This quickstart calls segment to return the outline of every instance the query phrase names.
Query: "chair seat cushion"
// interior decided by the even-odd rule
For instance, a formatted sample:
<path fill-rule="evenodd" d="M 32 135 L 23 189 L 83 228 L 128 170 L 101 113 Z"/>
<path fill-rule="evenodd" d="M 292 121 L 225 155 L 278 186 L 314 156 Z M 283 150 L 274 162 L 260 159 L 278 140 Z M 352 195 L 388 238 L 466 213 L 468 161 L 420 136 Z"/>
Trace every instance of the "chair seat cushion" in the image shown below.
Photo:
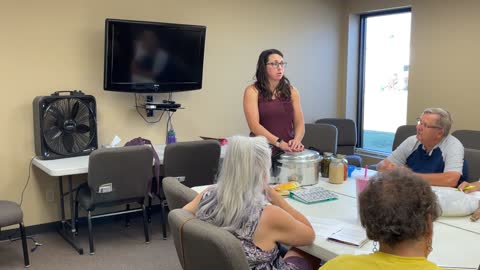
<path fill-rule="evenodd" d="M 3 227 L 21 223 L 23 220 L 23 213 L 20 207 L 17 203 L 9 201 L 1 200 L 0 201 L 0 227 Z"/>

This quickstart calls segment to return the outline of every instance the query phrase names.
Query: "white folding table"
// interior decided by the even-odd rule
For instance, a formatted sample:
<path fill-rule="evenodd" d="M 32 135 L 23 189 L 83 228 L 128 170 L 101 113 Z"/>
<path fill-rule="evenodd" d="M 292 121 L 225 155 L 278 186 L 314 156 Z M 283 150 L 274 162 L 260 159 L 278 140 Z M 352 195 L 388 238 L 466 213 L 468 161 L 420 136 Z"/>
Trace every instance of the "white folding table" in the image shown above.
<path fill-rule="evenodd" d="M 433 250 L 430 254 L 428 259 L 443 268 L 448 269 L 478 269 L 480 265 L 480 222 L 471 222 L 468 217 L 456 218 L 441 217 L 434 223 L 433 246 Z M 350 178 L 342 184 L 330 184 L 326 178 L 320 178 L 318 185 L 337 194 L 340 199 L 314 204 L 305 204 L 289 198 L 285 198 L 292 206 L 306 216 L 321 218 L 335 219 L 344 223 L 360 225 L 358 215 L 355 180 Z M 341 254 L 364 254 L 371 253 L 373 249 L 373 242 L 369 241 L 361 247 L 357 247 L 328 240 L 326 238 L 317 236 L 313 244 L 309 246 L 304 246 L 299 248 L 312 255 L 325 260 L 329 260 Z M 193 187 L 193 189 L 199 192 L 205 189 L 207 186 Z"/>

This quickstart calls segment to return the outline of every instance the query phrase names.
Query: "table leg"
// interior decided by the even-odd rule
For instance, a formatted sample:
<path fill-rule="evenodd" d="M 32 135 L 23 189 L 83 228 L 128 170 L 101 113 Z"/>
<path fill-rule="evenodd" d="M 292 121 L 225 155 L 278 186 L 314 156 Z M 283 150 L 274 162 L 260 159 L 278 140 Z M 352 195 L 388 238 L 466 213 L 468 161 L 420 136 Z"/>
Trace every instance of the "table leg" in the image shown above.
<path fill-rule="evenodd" d="M 64 199 L 64 195 L 63 180 L 61 175 L 59 178 L 60 198 L 60 202 L 61 220 L 61 225 L 63 230 L 65 230 L 65 216 Z"/>
<path fill-rule="evenodd" d="M 67 176 L 69 177 L 68 186 L 69 191 L 66 193 L 64 193 L 63 182 L 62 175 L 59 178 L 60 195 L 61 225 L 57 231 L 62 237 L 66 241 L 81 255 L 83 255 L 83 249 L 78 244 L 76 240 L 76 229 L 74 213 L 74 202 L 73 191 L 72 176 Z M 70 199 L 70 217 L 71 215 L 70 222 L 66 221 L 65 208 L 65 203 L 64 196 L 69 195 Z M 68 230 L 67 226 L 70 226 L 70 230 Z"/>
<path fill-rule="evenodd" d="M 71 224 L 71 229 L 72 235 L 75 235 L 76 233 L 76 220 L 74 214 L 74 199 L 73 190 L 72 175 L 68 176 L 69 191 L 70 203 Z"/>

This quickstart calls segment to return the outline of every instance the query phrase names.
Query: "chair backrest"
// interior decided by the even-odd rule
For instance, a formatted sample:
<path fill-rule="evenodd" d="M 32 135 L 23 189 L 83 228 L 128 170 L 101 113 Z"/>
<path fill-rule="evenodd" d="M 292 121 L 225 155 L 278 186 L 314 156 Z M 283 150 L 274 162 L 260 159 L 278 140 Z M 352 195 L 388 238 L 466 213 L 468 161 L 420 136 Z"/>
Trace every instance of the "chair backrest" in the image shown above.
<path fill-rule="evenodd" d="M 395 134 L 394 139 L 392 146 L 392 151 L 393 151 L 406 139 L 411 136 L 416 134 L 416 125 L 403 125 L 398 127 Z"/>
<path fill-rule="evenodd" d="M 143 145 L 141 146 L 134 146 L 98 149 L 92 152 L 89 157 L 88 182 L 91 191 L 93 203 L 97 204 L 135 200 L 135 199 L 142 200 L 147 195 L 148 189 L 148 182 L 152 180 L 152 176 L 153 154 L 149 146 Z M 104 193 L 100 193 L 103 189 Z"/>
<path fill-rule="evenodd" d="M 179 182 L 177 178 L 171 177 L 167 177 L 162 180 L 163 188 L 168 205 L 170 210 L 181 208 L 194 199 L 198 193 L 195 191 Z"/>
<path fill-rule="evenodd" d="M 357 141 L 357 134 L 356 125 L 354 121 L 350 119 L 340 118 L 324 118 L 315 121 L 315 123 L 329 124 L 333 125 L 337 128 L 338 132 L 337 147 L 337 153 L 343 154 L 350 155 L 354 154 Z"/>
<path fill-rule="evenodd" d="M 249 269 L 248 263 L 241 242 L 229 232 L 213 225 L 195 218 L 193 214 L 186 210 L 182 209 L 175 209 L 169 213 L 168 218 L 173 238 L 179 259 L 184 270 L 200 269 L 217 270 L 231 269 L 234 270 L 242 270 Z"/>
<path fill-rule="evenodd" d="M 305 134 L 302 142 L 306 148 L 314 148 L 322 154 L 325 152 L 337 153 L 337 135 L 338 137 L 337 129 L 334 125 L 328 124 L 314 124 L 306 123 L 305 126 Z"/>
<path fill-rule="evenodd" d="M 468 177 L 467 181 L 470 182 L 479 181 L 480 179 L 480 150 L 475 149 L 465 148 L 464 155 L 464 160 L 466 161 L 467 165 L 468 173 Z"/>
<path fill-rule="evenodd" d="M 452 131 L 452 135 L 458 139 L 459 139 L 465 148 L 475 149 L 480 150 L 480 131 L 472 130 L 457 130 L 453 132 Z"/>
<path fill-rule="evenodd" d="M 202 141 L 178 142 L 179 143 L 169 144 L 165 147 L 163 164 L 165 176 L 180 177 L 185 177 L 183 184 L 189 187 L 204 185 L 213 184 L 216 178 L 219 166 L 220 154 L 221 148 L 219 142 L 215 140 L 204 140 Z"/>

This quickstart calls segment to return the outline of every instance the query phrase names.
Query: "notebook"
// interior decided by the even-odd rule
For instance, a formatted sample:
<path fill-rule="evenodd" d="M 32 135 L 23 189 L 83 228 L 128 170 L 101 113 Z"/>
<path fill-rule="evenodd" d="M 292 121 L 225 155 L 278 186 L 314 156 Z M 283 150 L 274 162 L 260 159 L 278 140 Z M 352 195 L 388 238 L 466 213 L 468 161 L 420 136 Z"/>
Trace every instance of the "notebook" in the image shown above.
<path fill-rule="evenodd" d="M 309 188 L 295 190 L 290 192 L 290 198 L 301 202 L 307 204 L 329 201 L 338 199 L 338 196 L 331 192 L 321 187 L 313 187 Z"/>
<path fill-rule="evenodd" d="M 347 225 L 342 228 L 338 231 L 329 236 L 327 239 L 330 240 L 359 247 L 360 247 L 368 241 L 365 230 L 361 227 L 352 225 Z"/>

